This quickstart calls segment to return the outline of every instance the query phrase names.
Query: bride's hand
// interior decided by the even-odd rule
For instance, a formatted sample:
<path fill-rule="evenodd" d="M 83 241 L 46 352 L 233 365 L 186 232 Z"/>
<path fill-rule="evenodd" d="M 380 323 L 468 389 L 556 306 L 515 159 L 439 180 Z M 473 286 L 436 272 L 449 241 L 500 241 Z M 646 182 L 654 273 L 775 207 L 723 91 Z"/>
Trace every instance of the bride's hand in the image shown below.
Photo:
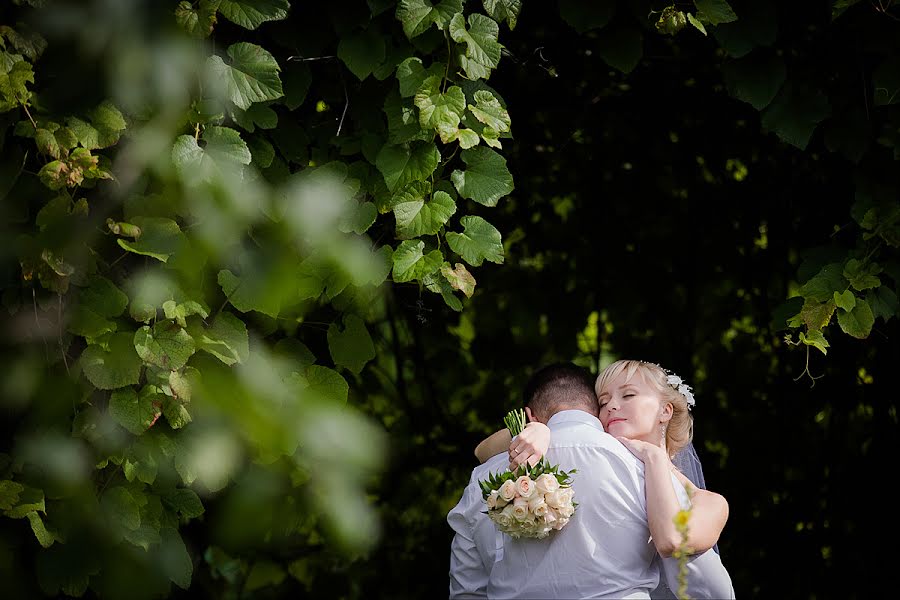
<path fill-rule="evenodd" d="M 510 444 L 509 453 L 510 464 L 509 469 L 513 471 L 527 462 L 533 467 L 545 455 L 550 443 L 550 429 L 542 423 L 534 421 L 527 424 L 523 430 Z"/>
<path fill-rule="evenodd" d="M 646 464 L 653 459 L 669 461 L 668 456 L 663 448 L 641 440 L 629 439 L 624 437 L 616 436 L 616 439 L 622 443 L 627 449 L 639 459 Z"/>

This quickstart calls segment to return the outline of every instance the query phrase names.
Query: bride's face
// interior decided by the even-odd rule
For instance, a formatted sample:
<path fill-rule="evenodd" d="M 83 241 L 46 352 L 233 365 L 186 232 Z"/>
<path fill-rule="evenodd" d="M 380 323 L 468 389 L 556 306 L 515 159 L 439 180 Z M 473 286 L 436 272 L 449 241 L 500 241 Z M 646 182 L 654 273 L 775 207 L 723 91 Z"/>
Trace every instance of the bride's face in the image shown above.
<path fill-rule="evenodd" d="M 599 418 L 606 431 L 612 435 L 641 440 L 658 445 L 661 439 L 660 425 L 661 421 L 663 402 L 656 390 L 644 380 L 643 373 L 639 370 L 628 380 L 624 371 L 603 390 L 598 399 L 600 406 Z"/>

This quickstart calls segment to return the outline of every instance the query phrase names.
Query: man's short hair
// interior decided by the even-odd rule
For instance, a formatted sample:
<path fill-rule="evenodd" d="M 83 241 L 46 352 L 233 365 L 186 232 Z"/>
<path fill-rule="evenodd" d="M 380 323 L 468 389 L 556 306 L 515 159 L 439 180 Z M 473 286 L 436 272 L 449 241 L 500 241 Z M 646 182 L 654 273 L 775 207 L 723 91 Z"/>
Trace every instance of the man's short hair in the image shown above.
<path fill-rule="evenodd" d="M 524 405 L 529 407 L 535 416 L 545 420 L 561 410 L 581 409 L 594 415 L 598 414 L 598 403 L 594 390 L 592 378 L 586 370 L 572 363 L 555 363 L 541 368 L 530 377 L 524 388 Z"/>

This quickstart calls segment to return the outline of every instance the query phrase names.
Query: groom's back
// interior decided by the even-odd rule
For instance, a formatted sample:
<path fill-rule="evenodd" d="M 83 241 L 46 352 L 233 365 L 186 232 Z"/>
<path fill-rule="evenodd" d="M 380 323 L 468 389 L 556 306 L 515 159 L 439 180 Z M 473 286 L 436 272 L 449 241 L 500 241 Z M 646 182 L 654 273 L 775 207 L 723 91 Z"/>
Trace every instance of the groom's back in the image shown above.
<path fill-rule="evenodd" d="M 609 598 L 647 597 L 658 582 L 658 573 L 651 564 L 656 550 L 649 541 L 643 478 L 643 465 L 615 439 L 604 433 L 596 418 L 583 411 L 569 410 L 555 414 L 548 423 L 552 433 L 552 442 L 546 458 L 552 464 L 558 464 L 563 471 L 578 470 L 573 476 L 574 500 L 579 504 L 574 515 L 566 526 L 543 540 L 525 539 L 515 540 L 506 535 L 492 570 L 488 590 L 489 597 L 506 598 Z"/>

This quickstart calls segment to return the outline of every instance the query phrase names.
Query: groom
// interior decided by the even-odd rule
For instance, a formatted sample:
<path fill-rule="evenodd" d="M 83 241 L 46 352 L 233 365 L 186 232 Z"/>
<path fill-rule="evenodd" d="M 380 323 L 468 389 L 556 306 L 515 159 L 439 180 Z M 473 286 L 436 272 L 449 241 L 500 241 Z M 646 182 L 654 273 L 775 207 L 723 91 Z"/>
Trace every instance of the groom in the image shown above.
<path fill-rule="evenodd" d="M 647 516 L 642 464 L 624 446 L 604 431 L 597 417 L 598 405 L 591 380 L 584 370 L 572 364 L 556 364 L 545 367 L 532 376 L 525 388 L 525 402 L 535 418 L 547 424 L 553 434 L 546 459 L 566 471 L 577 469 L 572 485 L 578 507 L 569 524 L 546 539 L 515 539 L 500 533 L 484 513 L 486 509 L 478 482 L 493 472 L 502 472 L 508 468 L 508 455 L 497 455 L 475 468 L 461 500 L 448 515 L 448 521 L 455 533 L 451 547 L 450 598 L 648 598 L 659 582 L 659 570 L 653 562 L 656 551 L 650 539 Z"/>

